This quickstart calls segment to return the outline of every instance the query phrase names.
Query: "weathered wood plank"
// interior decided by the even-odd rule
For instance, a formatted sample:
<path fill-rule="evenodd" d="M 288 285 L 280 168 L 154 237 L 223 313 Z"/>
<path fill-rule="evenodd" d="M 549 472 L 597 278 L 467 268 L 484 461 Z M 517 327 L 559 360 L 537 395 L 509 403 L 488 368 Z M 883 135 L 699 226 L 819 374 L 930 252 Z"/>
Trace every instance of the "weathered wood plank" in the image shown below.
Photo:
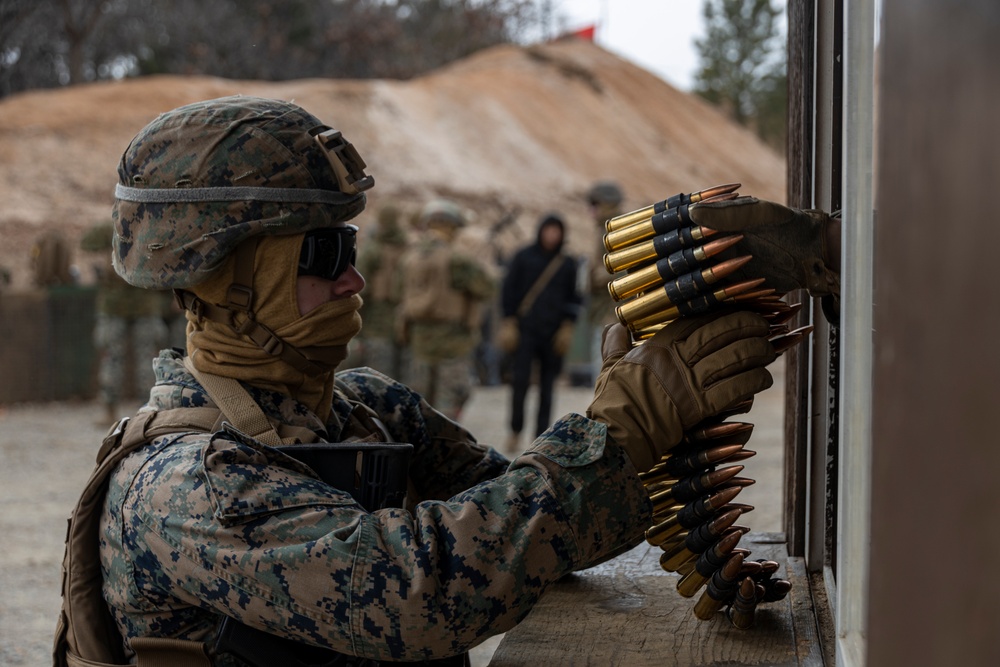
<path fill-rule="evenodd" d="M 678 666 L 765 665 L 818 667 L 822 665 L 802 559 L 786 559 L 783 534 L 749 534 L 741 543 L 754 551 L 752 557 L 778 560 L 783 566 L 779 573 L 794 582 L 792 593 L 782 602 L 760 606 L 756 624 L 750 631 L 735 630 L 721 612 L 711 621 L 700 621 L 691 613 L 697 598 L 683 598 L 674 590 L 679 577 L 658 567 L 659 549 L 644 544 L 612 561 L 568 577 L 553 586 L 523 623 L 506 634 L 490 663 L 491 667 L 513 667 L 523 665 Z"/>

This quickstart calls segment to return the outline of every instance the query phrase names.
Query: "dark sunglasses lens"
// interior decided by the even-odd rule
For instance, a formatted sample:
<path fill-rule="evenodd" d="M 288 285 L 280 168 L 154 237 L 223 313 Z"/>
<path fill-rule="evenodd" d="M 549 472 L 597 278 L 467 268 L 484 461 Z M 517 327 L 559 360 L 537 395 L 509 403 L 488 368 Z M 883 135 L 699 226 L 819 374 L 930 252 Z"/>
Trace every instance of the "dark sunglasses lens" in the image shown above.
<path fill-rule="evenodd" d="M 304 240 L 298 265 L 299 275 L 308 275 L 336 281 L 356 260 L 356 227 L 348 226 L 331 230 L 321 230 L 307 234 Z"/>

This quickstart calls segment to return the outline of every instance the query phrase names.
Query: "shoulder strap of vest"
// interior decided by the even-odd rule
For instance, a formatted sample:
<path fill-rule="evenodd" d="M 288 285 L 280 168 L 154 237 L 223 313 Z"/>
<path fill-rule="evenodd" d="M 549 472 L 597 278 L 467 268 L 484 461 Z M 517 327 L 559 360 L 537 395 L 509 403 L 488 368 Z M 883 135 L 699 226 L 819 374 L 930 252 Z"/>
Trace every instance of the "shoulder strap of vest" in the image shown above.
<path fill-rule="evenodd" d="M 103 598 L 99 548 L 99 524 L 110 475 L 123 459 L 148 441 L 149 425 L 158 413 L 149 412 L 116 422 L 105 438 L 98 453 L 95 469 L 90 476 L 69 520 L 62 571 L 62 608 L 56 631 L 53 653 L 53 664 L 57 667 L 106 667 L 129 664 L 125 658 L 120 635 Z M 210 663 L 200 642 L 184 642 L 183 660 L 175 659 L 178 640 L 151 640 L 147 638 L 136 645 L 138 664 L 147 667 L 174 665 L 178 667 L 209 667 Z M 168 646 L 162 642 L 169 643 L 170 652 L 162 654 L 156 646 Z M 137 649 L 144 646 L 142 653 Z"/>
<path fill-rule="evenodd" d="M 194 365 L 190 357 L 184 357 L 184 366 L 198 381 L 218 407 L 217 414 L 221 413 L 211 432 L 219 430 L 223 419 L 227 420 L 239 431 L 270 446 L 279 446 L 314 441 L 317 435 L 307 428 L 284 424 L 274 425 L 244 387 L 235 379 L 198 370 Z"/>

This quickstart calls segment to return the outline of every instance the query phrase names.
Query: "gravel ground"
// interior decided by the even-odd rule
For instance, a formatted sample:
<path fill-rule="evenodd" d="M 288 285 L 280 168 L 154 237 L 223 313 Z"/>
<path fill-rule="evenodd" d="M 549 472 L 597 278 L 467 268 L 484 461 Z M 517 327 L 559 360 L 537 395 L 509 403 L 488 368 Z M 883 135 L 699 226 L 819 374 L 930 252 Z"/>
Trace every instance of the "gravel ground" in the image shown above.
<path fill-rule="evenodd" d="M 87 402 L 0 406 L 0 584 L 0 666 L 51 664 L 52 636 L 60 604 L 59 593 L 60 569 L 67 518 L 93 465 L 93 458 L 108 425 L 95 422 L 103 414 L 98 405 Z M 758 479 L 758 484 L 745 490 L 740 499 L 758 508 L 741 522 L 758 531 L 780 531 L 781 485 L 781 407 L 783 399 L 783 363 L 774 364 L 775 386 L 758 397 L 749 420 L 758 424 L 749 446 L 758 452 L 758 456 L 746 462 L 745 475 Z M 508 391 L 506 387 L 479 388 L 465 411 L 464 422 L 482 443 L 501 446 L 506 437 Z M 554 415 L 585 411 L 591 394 L 589 389 L 561 387 L 557 391 Z M 501 637 L 495 637 L 473 651 L 473 665 L 486 665 Z M 528 409 L 529 423 L 534 412 L 534 392 L 530 392 Z"/>

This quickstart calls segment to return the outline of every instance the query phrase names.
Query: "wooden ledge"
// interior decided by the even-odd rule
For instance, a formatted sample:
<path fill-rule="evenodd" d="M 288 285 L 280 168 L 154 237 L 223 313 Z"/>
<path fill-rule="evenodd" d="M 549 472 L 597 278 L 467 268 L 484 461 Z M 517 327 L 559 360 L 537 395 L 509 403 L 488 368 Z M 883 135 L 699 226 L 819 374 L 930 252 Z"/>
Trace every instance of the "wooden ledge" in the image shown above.
<path fill-rule="evenodd" d="M 785 601 L 761 605 L 757 610 L 755 627 L 745 631 L 734 628 L 720 611 L 713 620 L 702 621 L 693 616 L 693 607 L 701 593 L 687 599 L 676 593 L 677 574 L 664 572 L 659 565 L 660 550 L 644 543 L 611 561 L 567 577 L 553 585 L 523 622 L 505 635 L 494 655 L 489 667 L 586 665 L 642 667 L 763 665 L 821 667 L 823 662 L 803 559 L 787 557 L 783 533 L 748 533 L 739 544 L 752 550 L 751 559 L 766 558 L 783 564 L 777 575 L 792 582 L 793 587 Z"/>

